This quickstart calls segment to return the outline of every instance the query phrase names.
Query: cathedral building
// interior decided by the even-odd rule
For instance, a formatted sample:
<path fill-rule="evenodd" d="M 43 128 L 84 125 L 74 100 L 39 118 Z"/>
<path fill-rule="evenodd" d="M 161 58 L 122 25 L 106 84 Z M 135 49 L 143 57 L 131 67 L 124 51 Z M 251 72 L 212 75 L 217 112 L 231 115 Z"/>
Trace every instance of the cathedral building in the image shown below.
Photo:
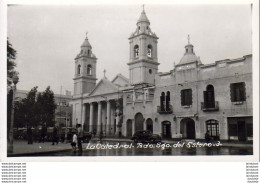
<path fill-rule="evenodd" d="M 200 59 L 195 53 L 194 47 L 188 39 L 188 43 L 184 48 L 184 54 L 178 64 L 167 73 L 158 72 L 159 59 L 157 53 L 158 36 L 151 29 L 149 20 L 143 10 L 136 24 L 136 29 L 133 34 L 129 37 L 130 49 L 130 58 L 127 64 L 129 68 L 129 79 L 119 73 L 111 82 L 104 76 L 97 84 L 96 69 L 98 62 L 96 57 L 92 52 L 92 48 L 87 37 L 81 46 L 81 50 L 75 59 L 74 94 L 71 103 L 73 107 L 73 127 L 80 123 L 83 127 L 84 131 L 102 133 L 107 137 L 119 137 L 130 138 L 137 130 L 150 130 L 154 134 L 159 134 L 165 139 L 204 139 L 205 133 L 208 132 L 210 136 L 216 140 L 228 140 L 249 141 L 253 140 L 252 75 L 252 55 L 246 55 L 240 58 L 221 60 L 211 64 L 203 64 Z"/>

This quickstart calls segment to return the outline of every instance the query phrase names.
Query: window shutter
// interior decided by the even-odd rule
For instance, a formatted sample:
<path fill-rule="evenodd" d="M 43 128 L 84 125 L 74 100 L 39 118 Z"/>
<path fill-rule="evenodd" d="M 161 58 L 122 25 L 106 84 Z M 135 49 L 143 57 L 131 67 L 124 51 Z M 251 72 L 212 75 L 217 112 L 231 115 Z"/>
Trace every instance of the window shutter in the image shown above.
<path fill-rule="evenodd" d="M 192 90 L 190 90 L 192 89 L 188 90 L 187 94 L 188 92 L 188 105 L 192 105 Z"/>
<path fill-rule="evenodd" d="M 208 104 L 208 92 L 207 91 L 203 91 L 204 99 L 204 108 L 207 108 Z"/>
<path fill-rule="evenodd" d="M 241 101 L 246 101 L 246 93 L 245 82 L 242 83 L 241 92 L 240 90 L 241 94 L 240 93 L 241 96 Z"/>
<path fill-rule="evenodd" d="M 166 111 L 169 111 L 170 110 L 169 106 L 170 100 L 170 92 L 167 92 L 166 97 Z"/>
<path fill-rule="evenodd" d="M 230 90 L 231 102 L 234 102 L 235 100 L 234 86 L 234 84 L 230 84 Z"/>
<path fill-rule="evenodd" d="M 184 90 L 181 90 L 181 105 L 184 106 Z"/>
<path fill-rule="evenodd" d="M 164 99 L 164 96 L 162 94 L 160 97 L 160 105 L 161 111 L 164 111 L 164 101 L 163 103 Z"/>

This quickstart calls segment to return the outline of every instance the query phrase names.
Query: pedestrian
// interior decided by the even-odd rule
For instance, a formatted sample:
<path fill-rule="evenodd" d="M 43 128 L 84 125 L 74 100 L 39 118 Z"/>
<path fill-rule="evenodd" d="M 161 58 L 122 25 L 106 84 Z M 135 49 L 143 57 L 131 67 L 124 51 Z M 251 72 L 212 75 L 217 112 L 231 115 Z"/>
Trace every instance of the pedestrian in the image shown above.
<path fill-rule="evenodd" d="M 103 135 L 103 131 L 101 129 L 99 136 L 100 142 L 102 142 Z"/>
<path fill-rule="evenodd" d="M 30 125 L 27 129 L 27 136 L 28 144 L 33 144 L 33 136 L 31 127 Z"/>
<path fill-rule="evenodd" d="M 78 137 L 77 135 L 78 139 L 77 137 L 78 147 L 79 151 L 82 152 L 82 145 L 83 135 L 83 131 L 81 127 L 81 124 L 77 124 L 76 127 L 77 127 Z"/>
<path fill-rule="evenodd" d="M 209 131 L 207 131 L 205 135 L 205 139 L 208 144 L 210 142 L 210 138 Z"/>
<path fill-rule="evenodd" d="M 96 129 L 94 129 L 93 131 L 94 139 L 96 134 Z"/>
<path fill-rule="evenodd" d="M 43 142 L 45 142 L 45 137 L 47 133 L 47 129 L 44 123 L 41 130 L 40 141 L 41 142 L 45 143 Z"/>
<path fill-rule="evenodd" d="M 74 131 L 73 133 L 73 136 L 71 144 L 73 150 L 76 151 L 77 143 L 77 135 Z"/>
<path fill-rule="evenodd" d="M 58 130 L 56 126 L 56 124 L 53 129 L 52 141 L 52 145 L 54 145 L 56 142 L 56 146 L 58 143 L 58 137 L 57 136 Z"/>

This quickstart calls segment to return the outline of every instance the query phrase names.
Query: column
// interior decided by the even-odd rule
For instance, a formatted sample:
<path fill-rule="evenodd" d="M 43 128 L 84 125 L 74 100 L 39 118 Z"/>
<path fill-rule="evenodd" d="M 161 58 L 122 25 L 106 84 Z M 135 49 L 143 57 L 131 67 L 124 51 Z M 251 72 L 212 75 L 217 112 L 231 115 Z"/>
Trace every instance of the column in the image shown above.
<path fill-rule="evenodd" d="M 111 129 L 110 131 L 111 125 L 111 106 L 110 101 L 107 101 L 107 117 L 106 115 L 107 118 L 106 125 L 107 123 L 106 128 L 106 134 L 110 135 L 111 133 Z"/>
<path fill-rule="evenodd" d="M 119 130 L 120 130 L 118 126 L 120 121 L 119 113 L 119 109 L 117 107 L 116 112 L 116 129 L 115 133 L 118 138 Z"/>
<path fill-rule="evenodd" d="M 83 103 L 82 107 L 83 107 L 82 115 L 82 119 L 81 124 L 83 131 L 84 129 L 85 122 L 86 112 L 86 104 Z"/>
<path fill-rule="evenodd" d="M 97 131 L 97 135 L 99 135 L 101 130 L 101 115 L 102 103 L 100 102 L 98 102 L 98 118 Z"/>
<path fill-rule="evenodd" d="M 93 132 L 93 103 L 90 103 L 90 120 L 89 124 L 90 126 L 89 131 L 92 132 Z"/>

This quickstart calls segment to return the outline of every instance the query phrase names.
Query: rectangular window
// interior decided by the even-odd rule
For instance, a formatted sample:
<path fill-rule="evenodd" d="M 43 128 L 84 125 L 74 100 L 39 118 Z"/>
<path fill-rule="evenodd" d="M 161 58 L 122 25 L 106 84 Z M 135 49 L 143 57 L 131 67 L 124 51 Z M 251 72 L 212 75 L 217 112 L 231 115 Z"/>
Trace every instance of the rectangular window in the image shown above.
<path fill-rule="evenodd" d="M 235 102 L 246 101 L 246 94 L 245 83 L 243 82 L 239 82 L 241 83 L 234 83 L 230 84 L 230 90 L 231 98 L 231 102 Z"/>
<path fill-rule="evenodd" d="M 184 89 L 186 90 L 181 90 L 181 105 L 184 106 L 188 106 L 192 105 L 192 90 L 190 89 Z"/>

